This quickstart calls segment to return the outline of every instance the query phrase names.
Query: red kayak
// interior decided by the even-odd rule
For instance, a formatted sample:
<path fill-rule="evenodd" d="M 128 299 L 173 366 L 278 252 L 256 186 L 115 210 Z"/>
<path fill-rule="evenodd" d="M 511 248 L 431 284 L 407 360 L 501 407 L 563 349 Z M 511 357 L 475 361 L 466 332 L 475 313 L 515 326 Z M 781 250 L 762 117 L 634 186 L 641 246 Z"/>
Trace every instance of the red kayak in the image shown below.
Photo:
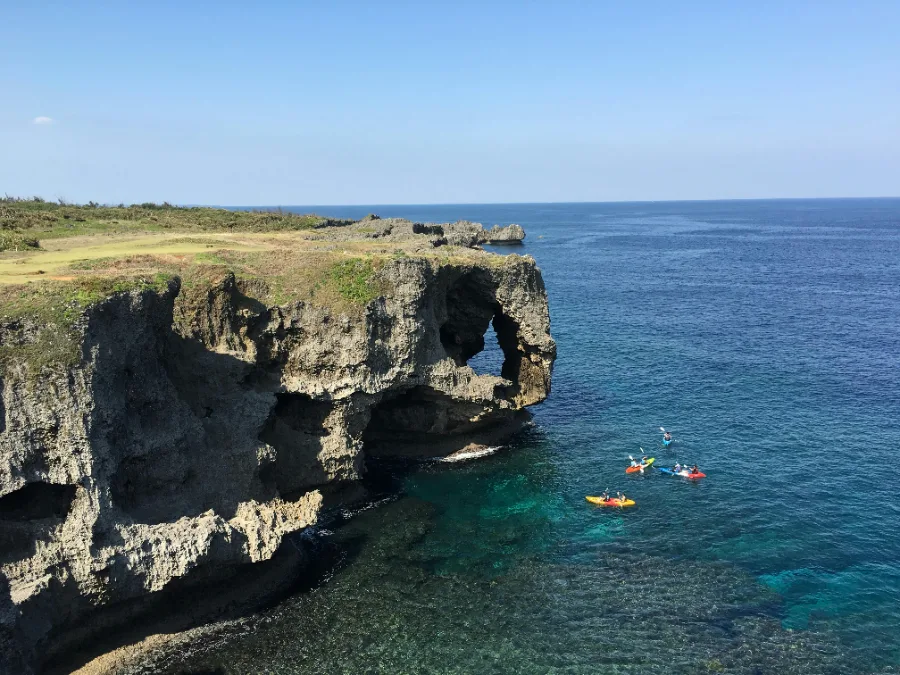
<path fill-rule="evenodd" d="M 677 472 L 673 469 L 667 468 L 660 468 L 659 470 L 664 473 L 687 478 L 692 480 L 696 480 L 707 477 L 705 473 L 698 471 L 694 473 L 687 469 L 684 469 Z"/>

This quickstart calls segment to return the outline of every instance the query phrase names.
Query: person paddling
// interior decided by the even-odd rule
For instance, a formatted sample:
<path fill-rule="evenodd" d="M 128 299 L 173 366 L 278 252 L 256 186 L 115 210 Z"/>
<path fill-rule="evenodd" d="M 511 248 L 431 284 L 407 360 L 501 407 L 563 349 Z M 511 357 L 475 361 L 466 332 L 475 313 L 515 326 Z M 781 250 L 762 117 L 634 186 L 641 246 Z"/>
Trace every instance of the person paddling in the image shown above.
<path fill-rule="evenodd" d="M 667 431 L 667 432 L 664 433 L 664 440 L 667 441 L 667 442 L 672 440 L 672 438 L 671 433 Z"/>

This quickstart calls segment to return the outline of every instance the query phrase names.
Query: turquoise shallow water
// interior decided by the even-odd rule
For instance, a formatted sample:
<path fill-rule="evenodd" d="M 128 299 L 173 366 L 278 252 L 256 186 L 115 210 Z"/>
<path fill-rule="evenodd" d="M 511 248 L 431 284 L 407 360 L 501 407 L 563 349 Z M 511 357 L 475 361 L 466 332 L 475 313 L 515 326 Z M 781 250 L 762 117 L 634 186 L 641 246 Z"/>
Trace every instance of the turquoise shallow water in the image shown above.
<path fill-rule="evenodd" d="M 433 464 L 395 473 L 401 498 L 355 516 L 331 537 L 346 555 L 327 583 L 153 666 L 171 672 L 265 673 L 889 673 L 900 667 L 900 506 L 892 468 L 900 439 L 900 199 L 748 202 L 317 208 L 321 214 L 358 217 L 372 211 L 434 222 L 465 218 L 490 224 L 522 223 L 529 236 L 521 251 L 534 256 L 544 271 L 559 354 L 550 400 L 535 409 L 535 425 L 498 454 L 469 464 Z M 696 485 L 651 471 L 645 476 L 625 476 L 626 458 L 641 446 L 660 463 L 697 462 L 709 477 Z M 639 503 L 633 510 L 611 512 L 586 505 L 583 497 L 606 488 L 624 491 Z M 663 450 L 659 425 L 675 431 L 676 443 Z M 482 369 L 498 367 L 491 349 L 478 357 Z"/>

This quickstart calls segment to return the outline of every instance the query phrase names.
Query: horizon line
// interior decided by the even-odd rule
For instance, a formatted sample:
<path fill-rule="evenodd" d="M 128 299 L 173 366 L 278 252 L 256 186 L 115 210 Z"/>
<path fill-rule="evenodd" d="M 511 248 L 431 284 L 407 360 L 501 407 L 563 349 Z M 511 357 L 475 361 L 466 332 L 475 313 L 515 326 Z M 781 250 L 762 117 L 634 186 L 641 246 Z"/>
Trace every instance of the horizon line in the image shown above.
<path fill-rule="evenodd" d="M 307 203 L 303 203 L 225 204 L 190 202 L 181 203 L 165 201 L 159 202 L 133 202 L 126 204 L 123 200 L 96 203 L 102 206 L 114 207 L 120 205 L 133 206 L 148 203 L 159 205 L 168 204 L 172 206 L 184 208 L 211 208 L 234 209 L 317 207 L 422 207 L 457 206 L 518 206 L 541 205 L 624 204 L 704 203 L 731 202 L 843 201 L 858 200 L 895 200 L 900 199 L 899 195 L 804 197 L 745 197 L 690 199 L 657 199 L 581 200 L 466 202 L 406 202 Z M 59 201 L 62 205 L 82 206 L 91 202 L 68 201 L 62 197 L 42 200 L 51 203 Z M 0 199 L 11 199 L 29 201 L 37 197 L 17 197 L 7 194 Z"/>
<path fill-rule="evenodd" d="M 858 200 L 889 200 L 900 199 L 900 195 L 880 195 L 877 196 L 827 197 L 752 197 L 696 199 L 675 199 L 613 200 L 598 201 L 584 200 L 562 201 L 460 202 L 422 202 L 392 203 L 388 202 L 378 203 L 346 203 L 316 204 L 312 203 L 300 204 L 281 203 L 277 204 L 187 204 L 183 206 L 233 209 L 232 208 L 332 207 L 386 206 L 390 207 L 405 206 L 425 207 L 448 206 L 493 206 L 516 205 L 554 205 L 577 204 L 639 204 L 662 203 L 692 203 L 770 201 L 835 201 Z"/>

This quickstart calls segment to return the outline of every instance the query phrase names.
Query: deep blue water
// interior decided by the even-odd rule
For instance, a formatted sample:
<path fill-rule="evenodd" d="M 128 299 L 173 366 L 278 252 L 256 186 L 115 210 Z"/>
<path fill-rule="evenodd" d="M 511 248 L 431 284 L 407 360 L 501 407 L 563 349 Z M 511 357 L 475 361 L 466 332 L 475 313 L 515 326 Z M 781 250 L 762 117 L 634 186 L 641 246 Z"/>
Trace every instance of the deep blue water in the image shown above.
<path fill-rule="evenodd" d="M 526 245 L 514 251 L 534 256 L 544 273 L 559 352 L 550 400 L 535 409 L 535 425 L 496 456 L 467 464 L 423 466 L 404 478 L 402 499 L 359 514 L 333 536 L 352 553 L 326 584 L 180 657 L 187 668 L 219 668 L 226 673 L 710 673 L 863 673 L 900 668 L 900 501 L 894 468 L 900 441 L 900 199 L 597 204 L 297 207 L 339 217 L 360 217 L 370 212 L 425 221 L 474 220 L 486 225 L 520 223 L 527 231 Z M 652 471 L 644 476 L 625 476 L 626 458 L 642 447 L 661 464 L 696 461 L 709 477 L 695 484 Z M 638 502 L 631 510 L 611 512 L 589 506 L 583 498 L 606 487 L 624 491 Z M 659 426 L 673 430 L 677 442 L 663 450 Z M 488 352 L 479 367 L 495 367 Z"/>

